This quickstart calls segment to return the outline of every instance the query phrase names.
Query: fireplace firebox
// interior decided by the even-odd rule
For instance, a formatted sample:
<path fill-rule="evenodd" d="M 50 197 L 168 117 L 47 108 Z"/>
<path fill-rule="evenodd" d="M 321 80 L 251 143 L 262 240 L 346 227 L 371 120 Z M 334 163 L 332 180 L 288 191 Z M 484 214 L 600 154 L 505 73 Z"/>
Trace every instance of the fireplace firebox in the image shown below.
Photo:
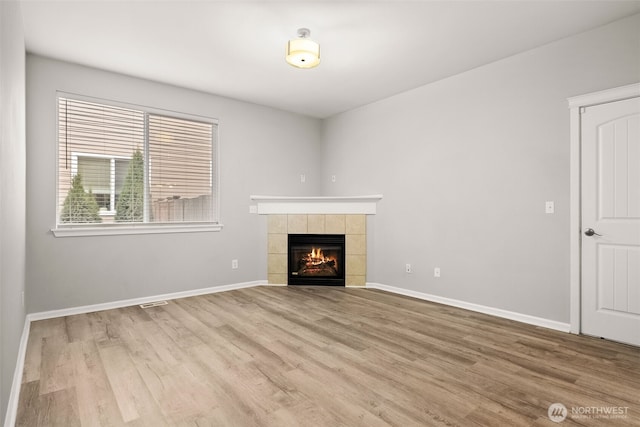
<path fill-rule="evenodd" d="M 288 234 L 288 285 L 314 285 L 345 286 L 345 235 L 305 234 Z"/>

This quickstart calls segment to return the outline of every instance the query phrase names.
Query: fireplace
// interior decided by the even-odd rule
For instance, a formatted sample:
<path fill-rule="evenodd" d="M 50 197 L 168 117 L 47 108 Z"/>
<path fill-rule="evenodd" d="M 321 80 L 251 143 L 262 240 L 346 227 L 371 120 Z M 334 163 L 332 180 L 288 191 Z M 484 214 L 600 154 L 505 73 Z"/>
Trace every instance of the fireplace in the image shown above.
<path fill-rule="evenodd" d="M 288 234 L 288 285 L 314 285 L 345 286 L 345 235 L 317 234 Z"/>

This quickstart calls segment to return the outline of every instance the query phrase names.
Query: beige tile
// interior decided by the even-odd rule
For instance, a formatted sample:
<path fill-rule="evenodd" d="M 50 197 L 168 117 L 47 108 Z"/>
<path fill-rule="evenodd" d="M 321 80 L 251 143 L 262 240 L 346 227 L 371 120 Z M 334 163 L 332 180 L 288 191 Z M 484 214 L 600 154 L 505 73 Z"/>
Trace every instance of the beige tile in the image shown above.
<path fill-rule="evenodd" d="M 347 255 L 366 255 L 367 246 L 366 245 L 366 235 L 360 234 L 348 234 L 345 236 L 346 252 Z"/>
<path fill-rule="evenodd" d="M 287 233 L 287 215 L 283 214 L 282 215 L 276 214 L 268 215 L 268 233 L 278 234 Z"/>
<path fill-rule="evenodd" d="M 359 286 L 363 287 L 366 286 L 366 279 L 364 275 L 350 275 L 346 276 L 346 286 Z"/>
<path fill-rule="evenodd" d="M 286 254 L 288 250 L 288 234 L 268 234 L 268 254 Z"/>
<path fill-rule="evenodd" d="M 325 229 L 327 234 L 345 234 L 345 215 L 336 215 L 332 214 L 330 215 L 325 215 Z"/>
<path fill-rule="evenodd" d="M 366 234 L 366 215 L 346 215 L 346 234 Z"/>
<path fill-rule="evenodd" d="M 325 215 L 321 214 L 310 214 L 306 217 L 308 217 L 308 223 L 307 232 L 311 234 L 325 234 Z"/>
<path fill-rule="evenodd" d="M 268 274 L 268 283 L 271 284 L 287 284 L 287 275 L 285 274 Z"/>
<path fill-rule="evenodd" d="M 268 275 L 277 274 L 286 274 L 287 264 L 287 254 L 268 254 Z"/>
<path fill-rule="evenodd" d="M 307 214 L 292 214 L 287 216 L 288 218 L 288 231 L 286 231 L 290 234 L 302 234 L 307 233 Z"/>
<path fill-rule="evenodd" d="M 359 275 L 366 276 L 366 255 L 346 255 L 346 275 Z"/>

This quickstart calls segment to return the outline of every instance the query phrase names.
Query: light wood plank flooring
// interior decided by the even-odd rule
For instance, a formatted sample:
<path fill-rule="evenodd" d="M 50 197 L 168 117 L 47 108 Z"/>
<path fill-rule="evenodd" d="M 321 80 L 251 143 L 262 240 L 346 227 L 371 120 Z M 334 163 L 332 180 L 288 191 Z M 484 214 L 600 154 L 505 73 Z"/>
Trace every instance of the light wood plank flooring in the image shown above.
<path fill-rule="evenodd" d="M 551 403 L 563 403 L 571 414 L 561 425 L 640 425 L 640 349 L 598 339 L 567 334 L 375 290 L 334 287 L 257 287 L 170 301 L 168 305 L 143 310 L 137 306 L 34 322 L 31 327 L 19 403 L 18 426 L 357 426 L 530 426 L 555 425 L 546 414 Z M 626 418 L 610 419 L 571 416 L 572 407 L 627 407 Z"/>

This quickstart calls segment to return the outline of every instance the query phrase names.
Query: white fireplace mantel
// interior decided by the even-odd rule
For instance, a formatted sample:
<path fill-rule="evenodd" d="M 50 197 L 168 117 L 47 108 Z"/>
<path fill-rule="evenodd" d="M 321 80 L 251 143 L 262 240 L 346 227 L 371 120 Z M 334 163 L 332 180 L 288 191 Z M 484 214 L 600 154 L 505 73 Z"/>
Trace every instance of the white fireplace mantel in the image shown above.
<path fill-rule="evenodd" d="M 262 215 L 271 214 L 359 214 L 372 215 L 376 214 L 376 203 L 382 199 L 383 195 L 347 196 L 316 196 L 308 197 L 304 196 L 300 197 L 296 196 L 274 196 L 252 195 L 249 198 L 257 204 L 257 213 Z"/>

